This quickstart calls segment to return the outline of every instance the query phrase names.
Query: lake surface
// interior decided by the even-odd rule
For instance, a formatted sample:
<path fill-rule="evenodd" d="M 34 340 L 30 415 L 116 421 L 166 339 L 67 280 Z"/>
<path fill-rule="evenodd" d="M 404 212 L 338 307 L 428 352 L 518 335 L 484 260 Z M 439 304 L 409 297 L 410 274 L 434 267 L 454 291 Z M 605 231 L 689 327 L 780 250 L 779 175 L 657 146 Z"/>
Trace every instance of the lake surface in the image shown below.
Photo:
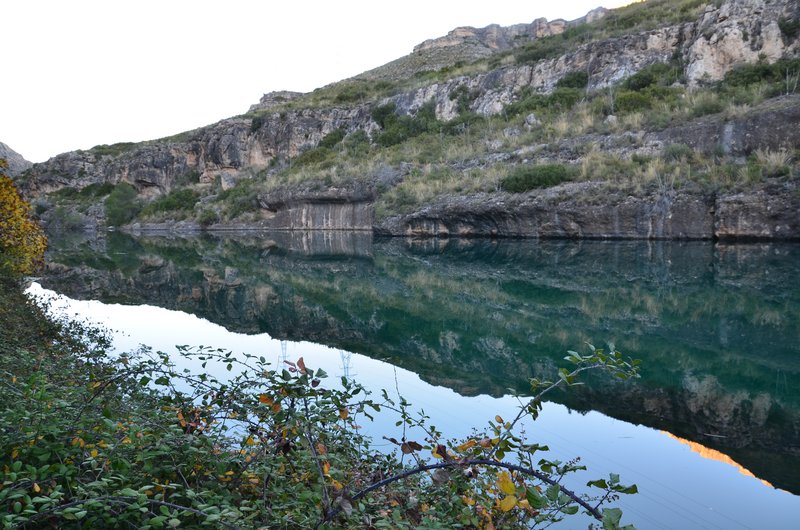
<path fill-rule="evenodd" d="M 51 290 L 64 295 L 62 311 L 97 321 L 116 331 L 116 346 L 122 350 L 143 343 L 167 352 L 177 344 L 202 344 L 269 356 L 277 362 L 303 356 L 309 366 L 357 379 L 372 388 L 392 388 L 426 411 L 444 433 L 461 437 L 496 414 L 510 415 L 517 403 L 510 392 L 526 392 L 529 377 L 553 378 L 567 350 L 582 350 L 586 341 L 601 347 L 611 342 L 619 351 L 643 361 L 641 380 L 615 383 L 591 376 L 585 386 L 555 395 L 530 430 L 551 447 L 550 457 L 567 460 L 579 455 L 590 470 L 584 481 L 618 471 L 624 482 L 638 484 L 641 493 L 621 500 L 626 521 L 643 528 L 797 528 L 800 496 L 800 244 L 725 245 L 708 243 L 372 239 L 370 234 L 316 232 L 193 238 L 131 237 L 114 232 L 99 240 L 52 241 L 47 272 L 33 291 Z M 394 424 L 393 419 L 370 427 L 383 434 Z"/>

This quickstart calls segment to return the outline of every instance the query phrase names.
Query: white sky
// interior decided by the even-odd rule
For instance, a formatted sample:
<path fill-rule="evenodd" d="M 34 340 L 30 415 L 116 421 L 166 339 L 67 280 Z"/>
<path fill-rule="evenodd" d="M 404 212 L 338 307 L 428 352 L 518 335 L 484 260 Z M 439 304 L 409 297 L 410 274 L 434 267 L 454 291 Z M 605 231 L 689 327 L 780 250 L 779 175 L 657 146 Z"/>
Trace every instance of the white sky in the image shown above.
<path fill-rule="evenodd" d="M 308 91 L 381 65 L 411 52 L 413 46 L 429 38 L 441 36 L 457 26 L 507 25 L 528 22 L 540 17 L 573 19 L 600 5 L 611 8 L 631 2 L 627 0 L 512 1 L 508 0 L 400 0 L 391 3 L 361 0 L 318 1 L 174 0 L 3 0 L 0 10 L 0 46 L 3 66 L 0 84 L 0 140 L 35 163 L 62 152 L 123 141 L 140 141 L 172 135 L 245 112 L 263 93 L 276 90 Z"/>

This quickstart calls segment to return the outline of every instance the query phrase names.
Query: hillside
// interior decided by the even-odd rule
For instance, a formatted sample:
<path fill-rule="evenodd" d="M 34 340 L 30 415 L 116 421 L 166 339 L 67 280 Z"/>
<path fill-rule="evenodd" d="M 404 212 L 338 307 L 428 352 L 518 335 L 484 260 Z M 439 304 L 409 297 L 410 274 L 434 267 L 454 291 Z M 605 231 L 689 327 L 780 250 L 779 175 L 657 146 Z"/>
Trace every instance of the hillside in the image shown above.
<path fill-rule="evenodd" d="M 62 154 L 27 171 L 19 180 L 50 231 L 125 226 L 131 229 L 209 230 L 239 228 L 372 230 L 390 235 L 633 238 L 800 238 L 800 169 L 797 162 L 800 143 L 800 3 L 796 0 L 651 0 L 615 10 L 598 10 L 577 21 L 536 21 L 511 27 L 458 28 L 446 36 L 419 44 L 410 55 L 358 76 L 305 94 L 286 92 L 268 94 L 243 115 L 172 137 L 136 144 L 118 144 Z"/>
<path fill-rule="evenodd" d="M 25 159 L 23 156 L 16 152 L 7 145 L 1 142 L 0 143 L 0 159 L 5 159 L 8 164 L 8 173 L 12 178 L 20 174 L 31 167 L 32 163 Z"/>

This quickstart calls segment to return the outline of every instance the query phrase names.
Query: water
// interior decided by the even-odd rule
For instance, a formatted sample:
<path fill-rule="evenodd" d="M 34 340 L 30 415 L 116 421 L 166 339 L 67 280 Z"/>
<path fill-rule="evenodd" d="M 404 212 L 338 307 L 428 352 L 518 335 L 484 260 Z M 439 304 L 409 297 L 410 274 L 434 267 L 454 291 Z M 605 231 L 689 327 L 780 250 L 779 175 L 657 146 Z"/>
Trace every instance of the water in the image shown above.
<path fill-rule="evenodd" d="M 581 456 L 594 478 L 617 472 L 642 492 L 621 502 L 627 520 L 642 528 L 794 528 L 800 504 L 800 319 L 800 245 L 722 245 L 707 243 L 374 240 L 367 234 L 300 233 L 190 239 L 140 238 L 111 234 L 102 241 L 56 241 L 42 286 L 68 296 L 65 310 L 100 321 L 115 331 L 118 348 L 131 348 L 140 342 L 168 352 L 176 344 L 206 344 L 268 356 L 277 361 L 303 356 L 309 366 L 321 367 L 333 375 L 349 375 L 375 388 L 396 389 L 431 415 L 436 425 L 452 436 L 466 435 L 472 426 L 498 414 L 510 416 L 516 404 L 509 391 L 526 391 L 528 377 L 551 377 L 568 349 L 580 349 L 586 340 L 600 346 L 610 342 L 623 353 L 642 359 L 644 368 L 640 381 L 615 384 L 590 378 L 585 388 L 555 395 L 531 430 L 553 449 L 550 457 L 565 459 Z M 384 433 L 394 422 L 386 421 L 370 428 Z"/>

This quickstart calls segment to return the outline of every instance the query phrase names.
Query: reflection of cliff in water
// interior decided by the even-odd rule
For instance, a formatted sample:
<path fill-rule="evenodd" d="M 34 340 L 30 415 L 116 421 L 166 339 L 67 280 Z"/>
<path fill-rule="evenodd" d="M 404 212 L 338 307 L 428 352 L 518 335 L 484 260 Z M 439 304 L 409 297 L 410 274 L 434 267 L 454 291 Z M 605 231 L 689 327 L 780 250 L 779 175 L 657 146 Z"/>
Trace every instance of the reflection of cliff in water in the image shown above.
<path fill-rule="evenodd" d="M 315 241 L 309 234 L 194 239 L 132 238 L 112 233 L 106 242 L 84 242 L 53 249 L 44 286 L 74 297 L 132 304 L 151 304 L 193 313 L 242 333 L 266 332 L 277 338 L 314 341 L 389 361 L 419 373 L 427 381 L 454 389 L 463 394 L 504 394 L 510 386 L 524 392 L 529 377 L 552 377 L 566 350 L 579 348 L 584 341 L 613 342 L 619 350 L 644 360 L 643 378 L 632 384 L 601 380 L 554 398 L 578 410 L 598 410 L 617 418 L 662 429 L 722 451 L 760 477 L 788 491 L 800 492 L 800 287 L 797 280 L 800 245 L 714 245 L 706 243 L 479 241 L 435 241 L 363 240 L 335 232 Z"/>

